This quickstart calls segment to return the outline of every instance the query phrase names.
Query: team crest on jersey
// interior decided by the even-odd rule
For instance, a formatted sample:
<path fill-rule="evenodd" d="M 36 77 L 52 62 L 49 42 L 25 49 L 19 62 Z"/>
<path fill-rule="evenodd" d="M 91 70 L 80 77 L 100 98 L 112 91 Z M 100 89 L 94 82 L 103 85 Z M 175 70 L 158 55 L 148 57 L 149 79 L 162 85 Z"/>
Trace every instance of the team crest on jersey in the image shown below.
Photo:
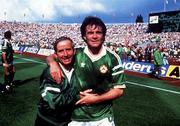
<path fill-rule="evenodd" d="M 108 69 L 106 65 L 104 65 L 100 66 L 100 69 L 99 69 L 102 74 L 104 74 L 108 72 Z"/>

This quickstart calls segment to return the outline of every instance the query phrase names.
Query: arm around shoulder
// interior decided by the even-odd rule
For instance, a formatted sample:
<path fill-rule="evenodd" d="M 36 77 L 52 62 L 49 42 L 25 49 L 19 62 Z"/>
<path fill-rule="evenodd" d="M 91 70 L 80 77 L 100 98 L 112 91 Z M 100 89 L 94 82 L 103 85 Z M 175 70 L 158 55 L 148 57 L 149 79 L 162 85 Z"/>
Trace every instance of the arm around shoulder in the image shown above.
<path fill-rule="evenodd" d="M 59 84 L 61 82 L 63 75 L 58 63 L 56 60 L 57 56 L 56 54 L 53 54 L 49 55 L 46 59 L 46 61 L 50 68 L 50 74 L 53 79 Z"/>

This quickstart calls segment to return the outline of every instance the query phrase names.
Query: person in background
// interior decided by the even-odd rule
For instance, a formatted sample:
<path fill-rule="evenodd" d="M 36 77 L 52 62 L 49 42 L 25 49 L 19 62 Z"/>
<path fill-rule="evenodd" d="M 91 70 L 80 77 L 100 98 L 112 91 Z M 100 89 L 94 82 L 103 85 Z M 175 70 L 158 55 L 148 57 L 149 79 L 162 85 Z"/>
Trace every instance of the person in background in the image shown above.
<path fill-rule="evenodd" d="M 138 62 L 142 62 L 143 58 L 143 51 L 142 47 L 139 47 L 137 50 L 136 55 L 137 53 L 137 60 Z"/>
<path fill-rule="evenodd" d="M 106 32 L 106 27 L 104 23 L 100 18 L 92 16 L 87 16 L 84 20 L 80 28 L 81 32 L 82 39 L 84 40 L 87 45 L 85 48 L 77 49 L 75 59 L 75 73 L 79 81 L 75 85 L 78 89 L 80 93 L 80 100 L 76 103 L 76 107 L 74 110 L 71 119 L 73 120 L 67 126 L 115 126 L 114 120 L 113 109 L 113 100 L 117 99 L 123 95 L 125 86 L 125 79 L 124 72 L 120 58 L 116 53 L 103 45 L 105 40 Z M 55 63 L 54 58 L 52 55 L 47 58 L 47 61 L 50 66 L 51 74 L 53 78 L 57 81 L 61 81 L 62 76 L 61 73 L 62 73 L 58 67 L 56 61 Z"/>
<path fill-rule="evenodd" d="M 169 55 L 167 49 L 165 48 L 163 48 L 161 53 L 163 58 L 163 65 L 169 65 L 168 59 Z"/>
<path fill-rule="evenodd" d="M 11 37 L 12 35 L 11 30 L 10 32 L 9 30 L 5 32 L 4 35 L 4 40 L 2 42 L 2 62 L 4 70 L 4 86 L 2 87 L 5 87 L 4 90 L 0 91 L 3 92 L 1 93 L 9 91 L 12 86 L 13 86 L 13 82 L 15 71 L 15 67 L 13 62 L 14 60 L 13 56 L 14 52 L 12 45 L 12 41 Z"/>
<path fill-rule="evenodd" d="M 78 100 L 79 96 L 78 97 L 79 92 L 73 87 L 74 83 L 76 83 L 76 78 L 74 74 L 74 67 L 73 69 L 75 51 L 74 49 L 73 42 L 70 38 L 62 36 L 55 41 L 54 46 L 55 53 L 57 57 L 57 62 L 60 68 L 64 75 L 63 79 L 60 83 L 56 83 L 53 79 L 50 74 L 49 67 L 45 68 L 40 78 L 40 86 L 41 98 L 38 106 L 38 110 L 37 117 L 35 121 L 35 125 L 33 126 L 67 126 L 67 125 L 70 121 L 72 112 L 76 101 Z"/>
<path fill-rule="evenodd" d="M 119 44 L 119 46 L 116 50 L 117 53 L 120 57 L 123 62 L 125 58 L 124 57 L 125 54 L 123 53 L 125 53 L 124 46 L 123 44 Z"/>
<path fill-rule="evenodd" d="M 148 45 L 146 46 L 144 54 L 145 62 L 150 63 L 151 63 L 153 50 L 152 51 L 152 46 L 150 44 L 146 44 Z"/>
<path fill-rule="evenodd" d="M 157 46 L 153 54 L 154 62 L 154 70 L 152 71 L 152 75 L 158 78 L 160 78 L 161 74 L 161 68 L 163 64 L 162 48 L 163 47 Z"/>
<path fill-rule="evenodd" d="M 135 45 L 131 45 L 130 48 L 130 61 L 136 61 L 137 57 L 136 50 L 136 46 Z"/>

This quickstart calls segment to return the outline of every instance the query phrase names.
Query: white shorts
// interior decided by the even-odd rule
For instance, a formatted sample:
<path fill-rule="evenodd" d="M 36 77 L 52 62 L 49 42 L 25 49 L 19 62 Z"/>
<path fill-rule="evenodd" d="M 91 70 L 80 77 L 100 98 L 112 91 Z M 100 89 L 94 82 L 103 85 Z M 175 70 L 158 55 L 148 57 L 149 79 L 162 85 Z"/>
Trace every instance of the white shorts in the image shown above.
<path fill-rule="evenodd" d="M 108 118 L 104 118 L 104 119 L 96 121 L 80 122 L 82 121 L 72 121 L 67 125 L 70 126 L 115 126 L 115 124 L 113 120 L 109 120 Z"/>

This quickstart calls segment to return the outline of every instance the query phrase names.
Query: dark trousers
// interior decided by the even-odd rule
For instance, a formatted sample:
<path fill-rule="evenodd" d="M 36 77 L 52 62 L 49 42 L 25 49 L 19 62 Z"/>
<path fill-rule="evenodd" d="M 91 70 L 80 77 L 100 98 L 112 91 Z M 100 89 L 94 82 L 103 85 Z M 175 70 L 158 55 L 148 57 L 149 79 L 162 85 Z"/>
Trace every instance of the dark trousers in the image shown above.
<path fill-rule="evenodd" d="M 43 119 L 39 116 L 37 114 L 37 118 L 36 118 L 34 126 L 56 126 Z"/>
<path fill-rule="evenodd" d="M 159 77 L 161 76 L 161 65 L 156 65 L 155 64 L 154 69 L 152 73 L 154 76 Z"/>
<path fill-rule="evenodd" d="M 54 124 L 47 121 L 42 118 L 38 115 L 37 114 L 37 118 L 36 118 L 34 126 L 68 126 L 68 121 L 65 121 L 58 124 Z"/>

